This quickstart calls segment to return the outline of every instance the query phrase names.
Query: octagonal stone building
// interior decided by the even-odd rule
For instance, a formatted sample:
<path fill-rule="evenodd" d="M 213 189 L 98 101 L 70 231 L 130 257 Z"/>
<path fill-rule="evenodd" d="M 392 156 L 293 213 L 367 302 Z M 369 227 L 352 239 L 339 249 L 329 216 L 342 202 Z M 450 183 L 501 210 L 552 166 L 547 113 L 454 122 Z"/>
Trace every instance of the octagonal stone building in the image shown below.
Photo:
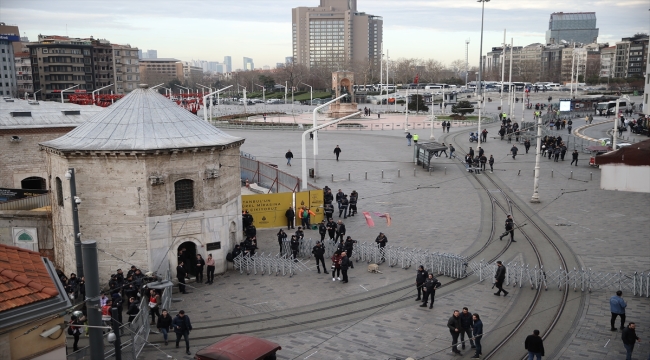
<path fill-rule="evenodd" d="M 98 241 L 100 275 L 103 281 L 119 268 L 128 269 L 132 263 L 145 271 L 155 271 L 163 276 L 169 268 L 175 277 L 178 250 L 184 248 L 189 259 L 200 253 L 205 259 L 210 252 L 216 260 L 216 272 L 226 271 L 226 254 L 241 237 L 241 201 L 239 149 L 244 140 L 227 134 L 189 112 L 145 85 L 141 87 L 60 138 L 41 143 L 41 148 L 47 152 L 46 161 L 52 187 L 52 218 L 56 264 L 67 274 L 76 271 L 69 182 L 65 175 L 69 168 L 74 168 L 77 194 L 81 201 L 78 212 L 82 240 L 92 239 Z"/>

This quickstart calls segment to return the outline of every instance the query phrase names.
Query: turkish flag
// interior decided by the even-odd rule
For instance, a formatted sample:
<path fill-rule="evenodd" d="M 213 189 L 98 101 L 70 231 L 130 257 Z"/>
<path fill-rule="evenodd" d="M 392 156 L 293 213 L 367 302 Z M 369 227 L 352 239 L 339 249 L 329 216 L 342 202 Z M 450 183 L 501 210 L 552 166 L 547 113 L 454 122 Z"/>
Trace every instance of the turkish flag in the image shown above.
<path fill-rule="evenodd" d="M 414 83 L 417 84 L 419 83 L 419 74 L 416 74 L 416 77 L 414 79 Z"/>
<path fill-rule="evenodd" d="M 374 227 L 374 222 L 369 212 L 365 211 L 362 212 L 366 220 L 367 225 L 370 227 Z"/>

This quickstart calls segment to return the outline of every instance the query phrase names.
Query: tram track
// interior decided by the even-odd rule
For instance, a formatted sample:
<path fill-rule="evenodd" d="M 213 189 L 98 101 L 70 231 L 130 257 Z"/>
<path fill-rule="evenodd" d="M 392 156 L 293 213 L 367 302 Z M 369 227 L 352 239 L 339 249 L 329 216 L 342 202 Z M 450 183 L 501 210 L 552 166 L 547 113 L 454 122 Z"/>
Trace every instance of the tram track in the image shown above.
<path fill-rule="evenodd" d="M 496 180 L 483 171 L 483 177 L 473 172 L 473 178 L 490 196 L 494 201 L 499 202 L 492 194 L 491 187 L 496 188 L 503 196 L 509 210 L 507 213 L 513 214 L 514 219 L 521 218 L 512 213 L 516 210 L 525 220 L 527 224 L 531 224 L 536 232 L 544 238 L 553 250 L 557 260 L 562 268 L 566 269 L 567 265 L 566 260 L 556 244 L 549 235 L 516 201 L 507 194 L 503 186 L 499 185 Z M 510 354 L 506 350 L 511 344 L 520 331 L 538 307 L 543 292 L 541 284 L 535 291 L 534 297 L 525 311 L 523 316 L 507 333 L 498 343 L 491 348 L 490 352 L 485 355 L 482 359 L 503 359 L 505 354 Z M 542 335 L 543 340 L 547 338 L 555 327 L 562 316 L 568 300 L 568 295 L 569 285 L 565 283 L 560 302 L 550 323 Z M 538 265 L 542 269 L 544 265 L 544 255 L 527 230 L 519 228 L 519 230 L 531 246 Z M 459 132 L 452 137 L 452 141 L 457 144 L 456 138 L 470 130 Z M 497 204 L 502 210 L 506 211 L 506 206 Z M 487 179 L 491 185 L 486 184 L 482 179 Z M 460 151 L 461 155 L 467 152 Z M 525 354 L 522 359 L 528 358 Z"/>

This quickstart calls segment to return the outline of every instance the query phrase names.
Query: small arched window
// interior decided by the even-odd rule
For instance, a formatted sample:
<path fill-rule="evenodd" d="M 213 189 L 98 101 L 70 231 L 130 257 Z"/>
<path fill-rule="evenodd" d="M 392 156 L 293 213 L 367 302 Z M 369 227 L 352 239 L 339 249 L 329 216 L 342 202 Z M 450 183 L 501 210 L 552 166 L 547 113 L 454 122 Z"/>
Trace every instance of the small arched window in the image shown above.
<path fill-rule="evenodd" d="M 56 190 L 57 202 L 59 206 L 64 206 L 64 199 L 63 195 L 62 182 L 60 178 L 58 177 L 57 176 L 55 181 L 56 183 Z"/>
<path fill-rule="evenodd" d="M 45 190 L 46 188 L 46 181 L 44 178 L 38 177 L 30 177 L 23 179 L 21 182 L 21 189 L 36 190 Z"/>
<path fill-rule="evenodd" d="M 188 179 L 184 179 L 175 182 L 175 200 L 176 210 L 191 209 L 194 207 L 193 181 Z"/>

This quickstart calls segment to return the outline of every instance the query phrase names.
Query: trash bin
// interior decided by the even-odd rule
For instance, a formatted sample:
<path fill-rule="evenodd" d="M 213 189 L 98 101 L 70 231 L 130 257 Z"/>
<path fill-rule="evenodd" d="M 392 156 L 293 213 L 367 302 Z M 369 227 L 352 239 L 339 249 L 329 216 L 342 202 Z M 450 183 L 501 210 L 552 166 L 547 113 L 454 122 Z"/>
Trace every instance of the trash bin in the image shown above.
<path fill-rule="evenodd" d="M 314 176 L 314 168 L 309 168 L 309 176 L 310 178 L 314 178 L 315 174 Z"/>

